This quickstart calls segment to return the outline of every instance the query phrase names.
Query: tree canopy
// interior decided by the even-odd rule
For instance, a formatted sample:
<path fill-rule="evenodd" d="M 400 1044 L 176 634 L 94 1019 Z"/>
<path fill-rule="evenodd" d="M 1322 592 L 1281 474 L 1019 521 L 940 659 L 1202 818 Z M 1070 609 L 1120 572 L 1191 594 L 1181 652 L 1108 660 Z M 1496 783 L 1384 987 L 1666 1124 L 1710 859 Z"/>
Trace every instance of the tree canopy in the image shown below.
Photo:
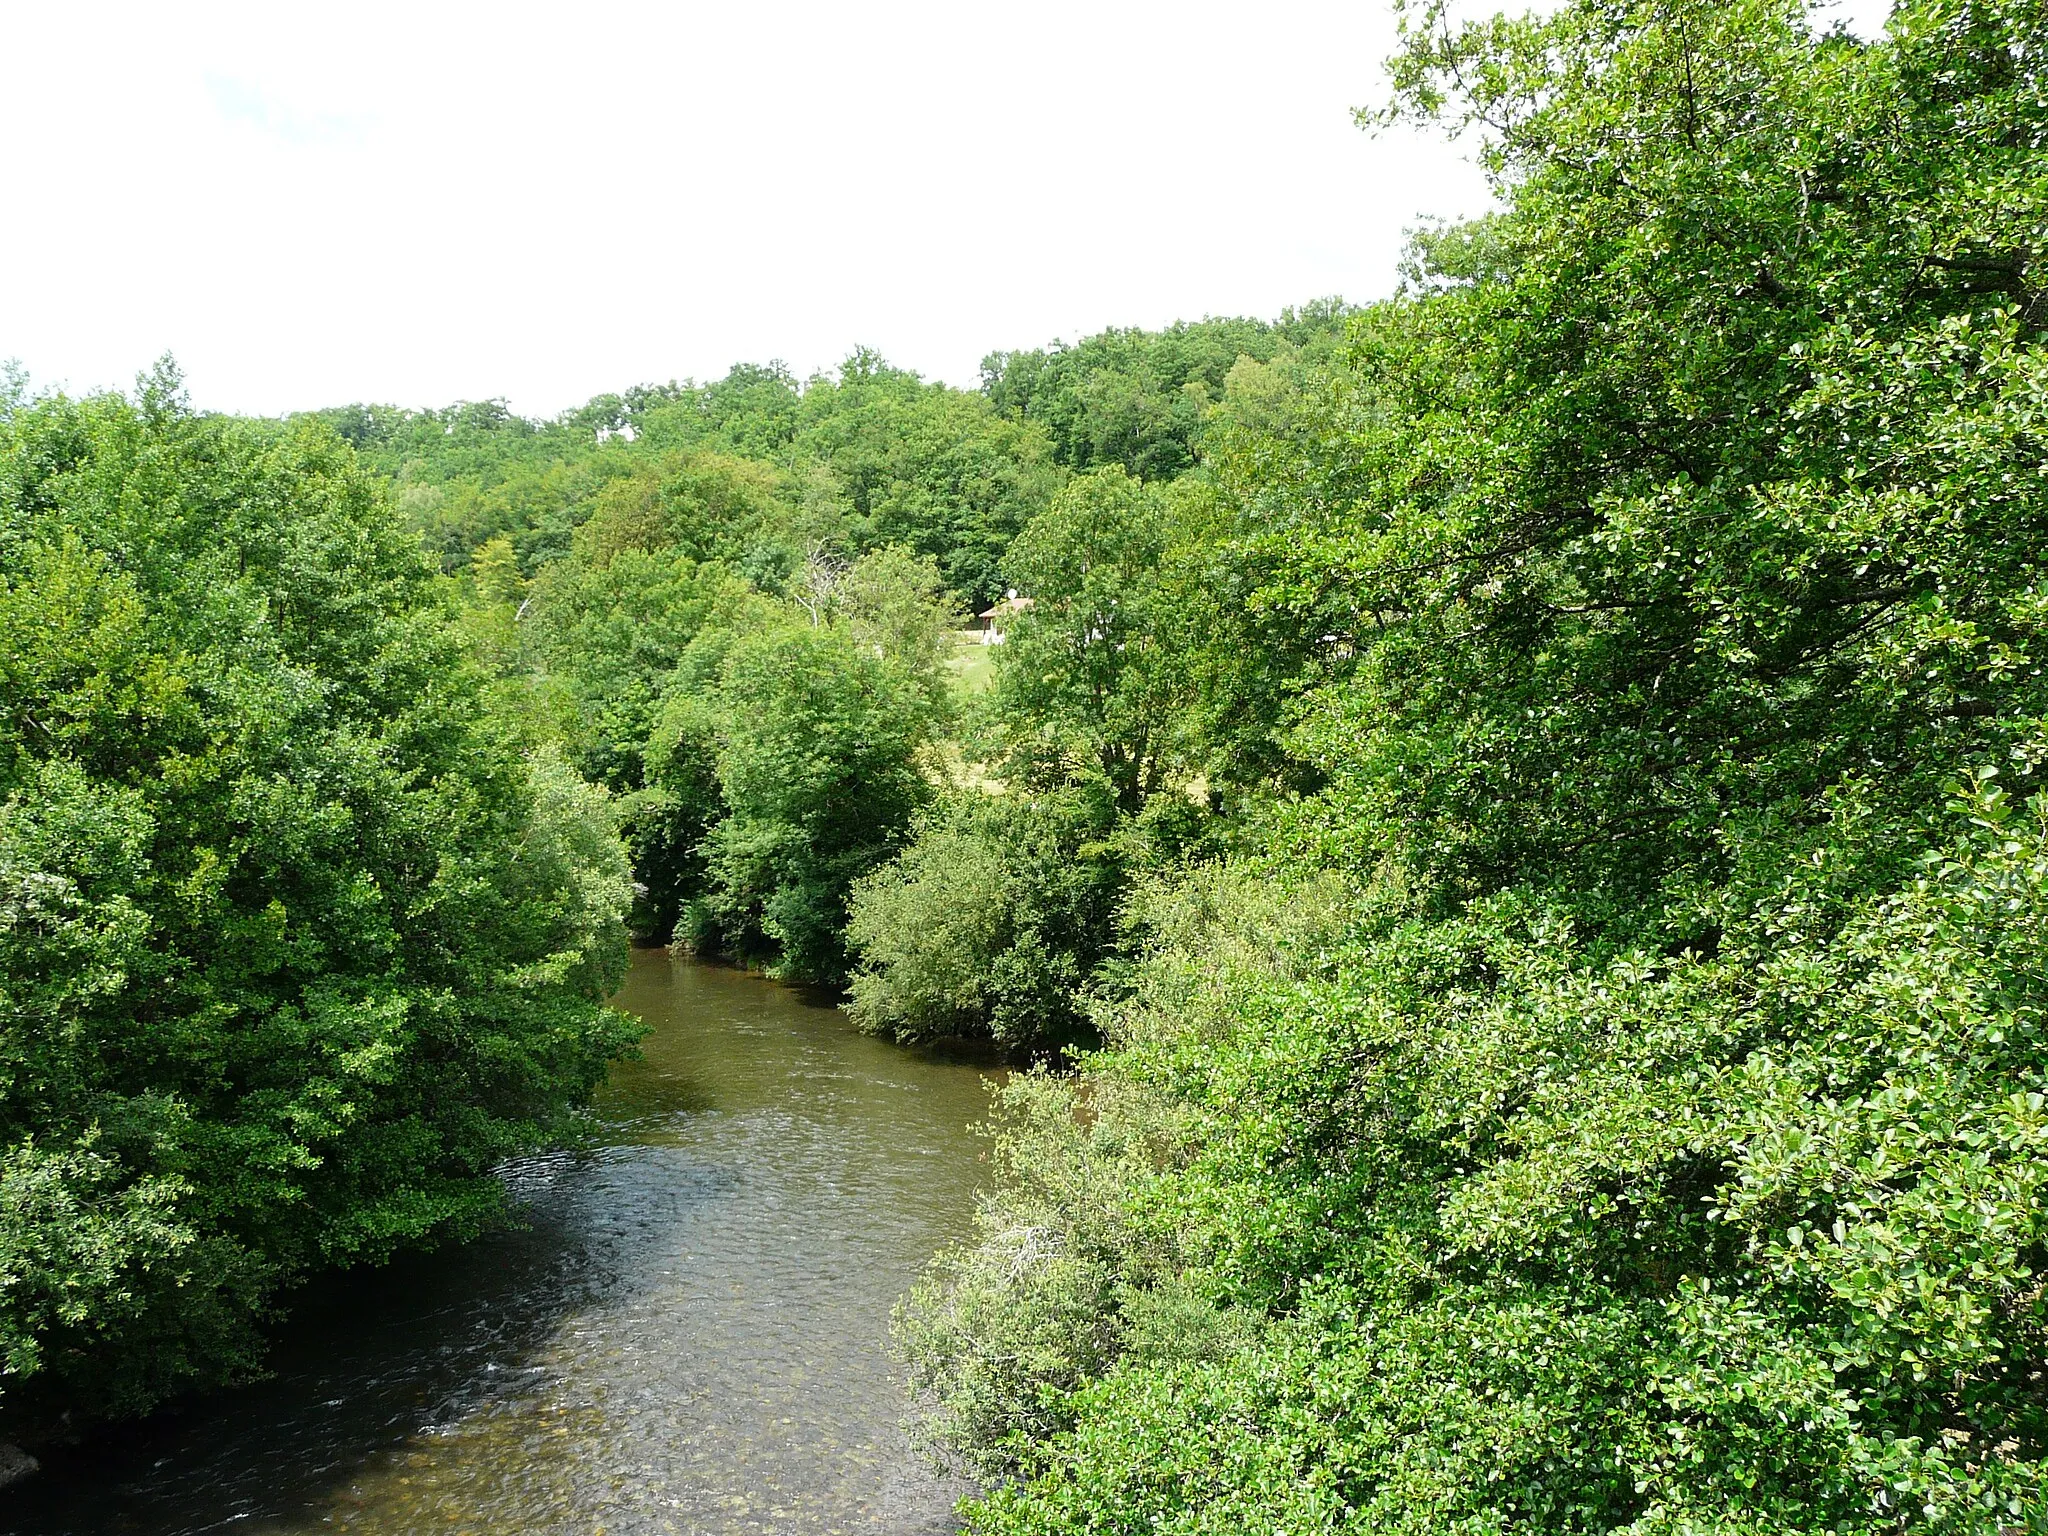
<path fill-rule="evenodd" d="M 560 1136 L 633 1027 L 600 1005 L 622 968 L 628 875 L 603 796 L 554 755 L 529 756 L 485 706 L 483 679 L 465 660 L 431 570 L 346 447 L 325 430 L 194 417 L 161 370 L 133 403 L 115 396 L 20 402 L 0 425 L 0 1096 L 0 1411 L 29 1425 L 58 1411 L 119 1412 L 249 1367 L 270 1300 L 306 1273 L 475 1232 L 502 1208 L 497 1163 Z"/>
<path fill-rule="evenodd" d="M 1550 14 L 1455 25 L 1435 10 L 1412 13 L 1393 107 L 1474 131 L 1503 199 L 1494 217 L 1418 237 L 1405 294 L 1354 319 L 1344 355 L 1304 381 L 1251 376 L 1203 434 L 1226 531 L 1203 557 L 1244 600 L 1216 637 L 1273 636 L 1248 665 L 1225 654 L 1192 667 L 1211 699 L 1251 699 L 1264 736 L 1211 735 L 1218 772 L 1280 789 L 1235 857 L 1141 882 L 1126 913 L 1139 939 L 1094 1003 L 1108 1046 L 1076 1079 L 1030 1075 L 1006 1091 L 1000 1186 L 979 1243 L 945 1260 L 904 1315 L 904 1338 L 934 1406 L 928 1432 L 998 1480 L 970 1520 L 978 1531 L 2024 1531 L 2043 1520 L 2047 1118 L 2038 940 L 2048 817 L 2041 673 L 2044 311 L 2033 256 L 2047 186 L 2040 8 L 1939 0 L 1902 7 L 1876 43 L 1815 31 L 1797 6 L 1566 4 Z"/>

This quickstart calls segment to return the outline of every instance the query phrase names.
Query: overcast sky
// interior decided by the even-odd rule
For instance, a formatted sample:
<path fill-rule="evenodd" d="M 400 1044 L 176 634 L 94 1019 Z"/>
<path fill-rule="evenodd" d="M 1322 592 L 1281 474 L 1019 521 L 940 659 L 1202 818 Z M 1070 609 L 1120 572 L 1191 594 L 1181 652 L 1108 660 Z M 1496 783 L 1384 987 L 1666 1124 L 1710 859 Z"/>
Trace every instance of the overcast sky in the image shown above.
<path fill-rule="evenodd" d="M 268 413 L 362 399 L 417 405 L 502 395 L 525 413 L 548 413 L 639 381 L 720 375 L 735 359 L 827 368 L 862 343 L 930 376 L 971 385 L 986 351 L 1207 314 L 1264 314 L 1324 294 L 1366 301 L 1389 292 L 1405 227 L 1485 207 L 1485 187 L 1460 148 L 1426 137 L 1361 133 L 1350 109 L 1379 101 L 1394 28 L 1387 3 L 1034 0 L 1004 5 L 871 0 L 457 6 L 426 3 L 60 5 L 0 0 L 0 118 L 9 164 L 0 198 L 0 358 L 19 358 L 36 382 L 80 389 L 126 382 L 160 352 L 174 352 L 201 407 Z"/>

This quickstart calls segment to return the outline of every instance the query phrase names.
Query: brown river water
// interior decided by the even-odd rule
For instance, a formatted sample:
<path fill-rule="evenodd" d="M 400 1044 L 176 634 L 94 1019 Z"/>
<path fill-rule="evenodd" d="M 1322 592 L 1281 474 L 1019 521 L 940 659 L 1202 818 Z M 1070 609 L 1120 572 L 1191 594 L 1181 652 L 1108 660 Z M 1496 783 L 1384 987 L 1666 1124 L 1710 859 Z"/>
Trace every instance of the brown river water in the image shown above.
<path fill-rule="evenodd" d="M 899 1048 L 861 1036 L 838 1011 L 756 976 L 639 952 L 618 1003 L 651 1025 L 642 1060 L 617 1066 L 597 1102 L 598 1148 L 509 1170 L 525 1220 L 517 1231 L 315 1288 L 280 1335 L 266 1381 L 185 1404 L 46 1459 L 43 1473 L 0 1494 L 4 1536 L 166 1536 L 223 1531 L 242 1536 L 597 1533 L 934 1533 L 954 1530 L 951 1507 L 966 1490 L 924 1467 L 900 1431 L 904 1394 L 886 1342 L 890 1309 L 933 1253 L 967 1235 L 983 1163 L 970 1126 L 985 1114 L 988 1064 Z"/>

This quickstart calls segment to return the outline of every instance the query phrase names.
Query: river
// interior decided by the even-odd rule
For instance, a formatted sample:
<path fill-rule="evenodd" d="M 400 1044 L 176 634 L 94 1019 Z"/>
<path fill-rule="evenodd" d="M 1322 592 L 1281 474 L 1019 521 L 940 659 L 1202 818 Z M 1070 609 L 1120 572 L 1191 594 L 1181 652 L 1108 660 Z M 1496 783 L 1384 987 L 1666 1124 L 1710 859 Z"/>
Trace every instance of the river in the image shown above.
<path fill-rule="evenodd" d="M 515 1231 L 315 1288 L 280 1335 L 268 1380 L 183 1405 L 46 1458 L 43 1473 L 0 1494 L 0 1528 L 10 1536 L 167 1536 L 229 1530 L 244 1536 L 579 1533 L 919 1533 L 949 1531 L 961 1487 L 942 1482 L 914 1456 L 898 1425 L 905 1401 L 886 1347 L 889 1311 L 932 1253 L 969 1232 L 981 1147 L 969 1128 L 986 1111 L 985 1066 L 863 1038 L 838 1011 L 753 975 L 638 952 L 618 1002 L 651 1025 L 642 1060 L 617 1066 L 597 1099 L 598 1147 L 508 1170 L 526 1221 Z"/>

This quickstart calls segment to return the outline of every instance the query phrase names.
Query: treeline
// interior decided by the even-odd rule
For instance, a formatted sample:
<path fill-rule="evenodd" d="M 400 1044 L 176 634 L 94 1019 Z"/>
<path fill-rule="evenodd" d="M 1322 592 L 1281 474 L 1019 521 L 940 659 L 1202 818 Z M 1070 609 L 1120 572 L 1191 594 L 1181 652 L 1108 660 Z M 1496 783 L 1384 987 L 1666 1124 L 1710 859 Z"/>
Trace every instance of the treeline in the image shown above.
<path fill-rule="evenodd" d="M 1055 775 L 1045 795 L 1008 794 L 979 738 L 957 638 L 970 610 L 1033 576 L 1027 559 L 1092 496 L 1100 461 L 1189 465 L 1242 368 L 1337 347 L 1345 315 L 1333 304 L 1279 322 L 1213 321 L 992 360 L 988 391 L 951 390 L 859 354 L 829 377 L 742 366 L 714 384 L 647 387 L 538 423 L 489 403 L 429 412 L 354 406 L 277 423 L 197 415 L 165 364 L 132 397 L 36 395 L 14 374 L 0 395 L 0 1431 L 31 1440 L 257 1369 L 264 1327 L 307 1275 L 467 1237 L 504 1216 L 503 1160 L 575 1137 L 579 1110 L 636 1028 L 601 1005 L 619 977 L 629 930 L 824 984 L 848 980 L 857 943 L 884 957 L 861 971 L 863 1017 L 904 1037 L 992 1029 L 1024 1052 L 1087 1036 L 1086 989 L 1109 952 L 1134 845 L 1117 828 L 1162 780 L 1156 755 L 1116 770 L 1118 790 Z M 947 890 L 948 913 L 984 925 L 945 961 L 970 977 L 941 1005 L 897 963 L 884 893 L 941 864 L 942 827 L 1000 855 L 992 885 Z M 864 881 L 881 881 L 853 938 L 849 912 Z M 1050 705 L 1034 752 L 1054 751 Z"/>
<path fill-rule="evenodd" d="M 1778 0 L 1583 4 L 1459 26 L 1433 7 L 1410 15 L 1390 114 L 1468 129 L 1496 180 L 1498 213 L 1416 239 L 1401 296 L 1352 318 L 1341 353 L 1235 365 L 1182 474 L 1082 472 L 1012 546 L 1006 571 L 1036 602 L 998 664 L 991 755 L 1012 793 L 954 809 L 855 897 L 856 1006 L 883 1023 L 1003 1016 L 1039 903 L 1155 817 L 1210 803 L 1170 857 L 1128 861 L 1108 946 L 1070 1004 L 1106 1041 L 1074 1074 L 1024 1073 L 1002 1093 L 996 1189 L 976 1243 L 940 1261 L 899 1322 L 928 1405 L 925 1434 L 990 1480 L 968 1521 L 978 1533 L 2040 1531 L 2048 1527 L 2048 684 L 2048 292 L 2039 263 L 2048 190 L 2048 14 L 2030 0 L 1915 0 L 1867 45 Z M 940 893 L 970 871 L 1016 919 L 933 942 Z M 1078 859 L 1042 859 L 1012 821 L 1046 825 L 1092 794 L 1106 828 Z"/>
<path fill-rule="evenodd" d="M 1118 947 L 1115 916 L 1134 869 L 1180 857 L 1193 828 L 1188 681 L 1159 647 L 1164 626 L 1192 632 L 1217 605 L 1179 556 L 1194 512 L 1163 500 L 1244 402 L 1339 350 L 1348 311 L 1331 301 L 1269 322 L 1217 319 L 989 358 L 979 392 L 932 384 L 860 352 L 835 374 L 799 381 L 776 367 L 737 366 L 722 381 L 640 388 L 537 423 L 490 403 L 419 412 L 359 406 L 317 414 L 390 484 L 392 501 L 455 583 L 475 653 L 496 677 L 497 703 L 614 796 L 641 890 L 631 918 L 640 936 L 761 965 L 792 979 L 853 986 L 862 1022 L 903 1039 L 983 1031 L 1024 1053 L 1093 1037 L 1084 1003 L 1094 975 Z M 1037 606 L 1007 639 L 992 693 L 977 692 L 959 640 L 974 611 L 1023 589 Z M 1170 789 L 1181 814 L 1141 813 Z"/>

